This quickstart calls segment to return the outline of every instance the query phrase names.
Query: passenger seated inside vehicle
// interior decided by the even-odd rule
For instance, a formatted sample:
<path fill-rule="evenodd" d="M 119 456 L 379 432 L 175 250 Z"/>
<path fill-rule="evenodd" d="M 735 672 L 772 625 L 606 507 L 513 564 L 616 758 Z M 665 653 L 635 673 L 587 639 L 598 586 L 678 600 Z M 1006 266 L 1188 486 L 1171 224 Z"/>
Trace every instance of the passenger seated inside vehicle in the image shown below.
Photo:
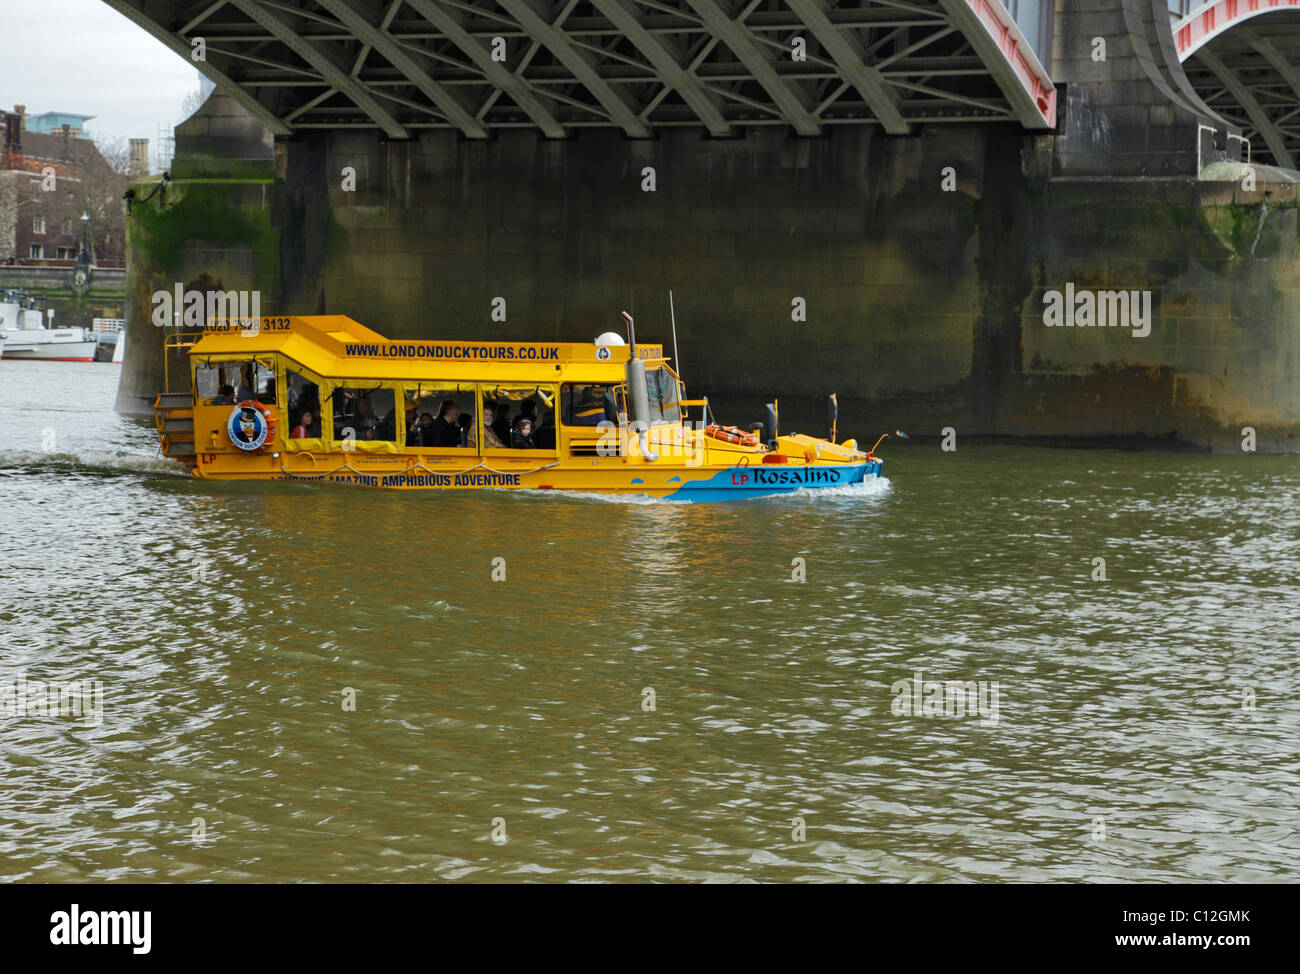
<path fill-rule="evenodd" d="M 220 387 L 218 395 L 211 400 L 211 405 L 234 405 L 236 401 L 234 397 L 234 389 L 230 384 L 225 384 Z"/>
<path fill-rule="evenodd" d="M 433 415 L 428 412 L 422 412 L 416 422 L 412 431 L 408 433 L 407 442 L 409 446 L 433 447 Z"/>
<path fill-rule="evenodd" d="M 440 406 L 438 418 L 433 422 L 432 447 L 457 447 L 461 446 L 459 418 L 461 411 L 452 400 L 444 400 Z"/>
<path fill-rule="evenodd" d="M 238 402 L 249 401 L 256 399 L 252 383 L 252 365 L 243 367 L 241 377 L 241 383 L 236 392 L 235 397 Z"/>
<path fill-rule="evenodd" d="M 356 411 L 349 424 L 355 431 L 357 439 L 370 441 L 377 439 L 377 432 L 379 421 L 374 412 L 373 407 L 368 397 L 363 396 L 356 402 Z"/>
<path fill-rule="evenodd" d="M 495 407 L 495 418 L 492 424 L 492 428 L 497 438 L 503 447 L 511 442 L 512 426 L 510 415 L 510 403 L 500 400 Z"/>
<path fill-rule="evenodd" d="M 536 401 L 532 399 L 525 399 L 520 404 L 520 415 L 528 419 L 533 429 L 536 430 L 540 424 L 538 418 L 538 405 Z"/>
<path fill-rule="evenodd" d="M 376 439 L 387 441 L 396 441 L 396 419 L 394 414 L 395 410 L 390 410 L 380 418 L 376 430 Z"/>
<path fill-rule="evenodd" d="M 540 428 L 536 430 L 533 437 L 536 448 L 541 449 L 554 450 L 556 446 L 556 432 L 554 411 L 548 411 L 543 418 Z"/>
<path fill-rule="evenodd" d="M 500 439 L 494 428 L 496 411 L 493 404 L 485 401 L 482 410 L 482 416 L 484 435 L 484 447 L 491 449 L 504 449 L 505 445 Z M 477 436 L 476 427 L 471 425 L 468 432 L 467 445 L 471 447 L 477 447 Z"/>
<path fill-rule="evenodd" d="M 322 413 L 320 403 L 318 397 L 314 396 L 310 398 L 300 397 L 297 413 L 298 416 L 309 412 L 314 418 L 316 430 L 315 436 L 323 435 L 320 433 L 322 418 Z"/>
<path fill-rule="evenodd" d="M 304 411 L 291 432 L 290 438 L 297 439 L 314 438 L 320 436 L 320 427 L 317 417 L 310 411 Z"/>
<path fill-rule="evenodd" d="M 516 418 L 512 431 L 511 442 L 511 447 L 515 449 L 536 449 L 535 444 L 531 435 L 532 429 L 532 424 L 525 414 Z"/>
<path fill-rule="evenodd" d="M 286 401 L 290 417 L 297 417 L 306 412 L 310 412 L 319 423 L 321 415 L 319 396 L 319 388 L 316 383 L 310 381 L 291 370 L 286 370 Z"/>

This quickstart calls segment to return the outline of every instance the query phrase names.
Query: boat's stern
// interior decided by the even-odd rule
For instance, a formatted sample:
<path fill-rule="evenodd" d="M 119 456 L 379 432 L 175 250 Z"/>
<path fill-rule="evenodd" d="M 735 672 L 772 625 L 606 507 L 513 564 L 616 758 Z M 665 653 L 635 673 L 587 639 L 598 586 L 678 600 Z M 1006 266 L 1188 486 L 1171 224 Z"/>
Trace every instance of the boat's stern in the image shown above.
<path fill-rule="evenodd" d="M 777 448 L 766 456 L 777 463 L 801 460 L 807 466 L 863 466 L 865 476 L 880 476 L 883 462 L 871 452 L 858 449 L 856 440 L 850 439 L 838 444 L 798 433 L 779 436 L 777 440 Z M 769 459 L 764 462 L 774 462 Z"/>
<path fill-rule="evenodd" d="M 193 467 L 197 461 L 194 432 L 194 402 L 190 393 L 162 393 L 156 399 L 154 405 L 155 423 L 163 455 L 186 463 Z"/>

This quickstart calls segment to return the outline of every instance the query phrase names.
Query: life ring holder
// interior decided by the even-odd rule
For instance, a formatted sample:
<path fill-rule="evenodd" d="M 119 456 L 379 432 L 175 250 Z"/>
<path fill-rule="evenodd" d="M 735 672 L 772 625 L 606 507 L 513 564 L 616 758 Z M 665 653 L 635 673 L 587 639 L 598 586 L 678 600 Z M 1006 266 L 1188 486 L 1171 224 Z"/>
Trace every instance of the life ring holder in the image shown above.
<path fill-rule="evenodd" d="M 276 420 L 272 411 L 264 404 L 255 400 L 245 400 L 236 404 L 227 423 L 227 435 L 233 445 L 244 452 L 251 453 L 261 452 L 268 449 L 272 446 L 276 432 Z M 231 432 L 236 415 L 246 408 L 253 408 L 261 415 L 266 429 L 265 435 L 257 446 L 250 446 L 235 439 Z"/>

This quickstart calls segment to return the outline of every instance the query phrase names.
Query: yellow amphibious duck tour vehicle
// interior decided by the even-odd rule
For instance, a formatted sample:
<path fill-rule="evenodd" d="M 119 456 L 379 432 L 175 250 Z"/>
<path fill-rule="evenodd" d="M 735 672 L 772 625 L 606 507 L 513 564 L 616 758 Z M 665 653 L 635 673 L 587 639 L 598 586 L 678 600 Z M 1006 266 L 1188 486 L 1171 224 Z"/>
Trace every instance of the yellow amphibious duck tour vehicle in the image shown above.
<path fill-rule="evenodd" d="M 775 406 L 768 405 L 765 422 L 745 431 L 708 422 L 708 400 L 686 400 L 683 384 L 658 345 L 637 345 L 632 317 L 624 312 L 629 340 L 608 332 L 592 343 L 391 341 L 344 315 L 297 316 L 215 323 L 196 335 L 168 339 L 169 348 L 188 350 L 191 392 L 160 394 L 154 406 L 162 453 L 187 463 L 196 477 L 223 480 L 255 479 L 312 481 L 397 489 L 527 488 L 700 501 L 742 499 L 860 482 L 880 475 L 882 462 L 851 440 L 836 445 L 832 396 L 831 440 L 778 432 Z"/>

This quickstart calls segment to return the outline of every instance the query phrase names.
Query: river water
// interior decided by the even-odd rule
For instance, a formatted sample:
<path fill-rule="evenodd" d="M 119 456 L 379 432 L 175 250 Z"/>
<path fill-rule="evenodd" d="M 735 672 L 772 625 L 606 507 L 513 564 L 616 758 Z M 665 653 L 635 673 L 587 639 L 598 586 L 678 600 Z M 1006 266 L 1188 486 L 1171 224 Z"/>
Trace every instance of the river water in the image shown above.
<path fill-rule="evenodd" d="M 885 446 L 887 480 L 868 487 L 733 504 L 685 505 L 544 494 L 387 492 L 298 484 L 198 483 L 158 455 L 151 424 L 114 415 L 115 365 L 0 362 L 0 695 L 0 848 L 0 879 L 40 881 L 650 881 L 1295 881 L 1300 870 L 1297 670 L 1300 666 L 1300 458 L 977 447 Z M 102 707 L 34 707 L 32 683 L 100 683 Z M 970 714 L 928 681 L 973 681 Z"/>

